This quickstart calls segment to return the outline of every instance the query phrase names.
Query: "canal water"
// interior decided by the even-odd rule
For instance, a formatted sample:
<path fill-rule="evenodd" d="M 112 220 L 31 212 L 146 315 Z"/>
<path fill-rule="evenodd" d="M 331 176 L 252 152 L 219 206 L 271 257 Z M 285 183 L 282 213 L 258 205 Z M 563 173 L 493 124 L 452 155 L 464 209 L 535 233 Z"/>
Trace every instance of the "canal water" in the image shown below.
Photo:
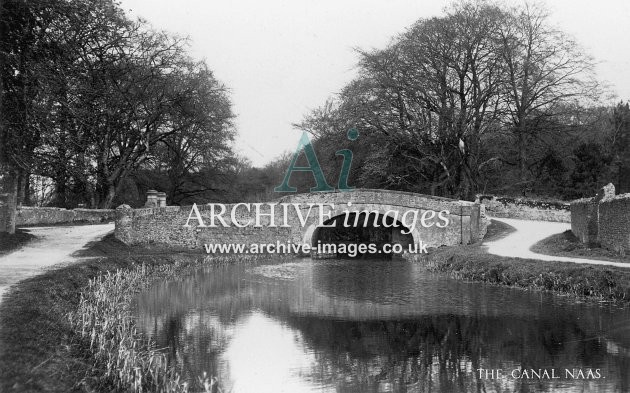
<path fill-rule="evenodd" d="M 606 303 L 580 302 L 568 297 L 461 281 L 429 273 L 420 264 L 401 260 L 286 260 L 248 265 L 234 265 L 202 268 L 192 275 L 156 284 L 137 298 L 136 313 L 139 328 L 166 350 L 186 378 L 193 378 L 206 372 L 217 377 L 223 392 L 515 392 L 630 392 L 630 310 Z"/>

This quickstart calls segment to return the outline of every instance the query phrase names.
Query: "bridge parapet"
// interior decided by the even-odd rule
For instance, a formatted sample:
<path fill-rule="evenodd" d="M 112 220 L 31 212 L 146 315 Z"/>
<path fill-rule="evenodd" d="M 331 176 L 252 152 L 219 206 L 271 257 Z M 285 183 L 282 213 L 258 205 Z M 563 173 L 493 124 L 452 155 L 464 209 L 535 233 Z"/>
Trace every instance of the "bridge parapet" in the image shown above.
<path fill-rule="evenodd" d="M 198 205 L 197 210 L 208 227 L 200 227 L 194 218 L 188 228 L 184 226 L 193 212 L 191 206 L 176 206 L 117 210 L 116 237 L 128 244 L 160 243 L 173 246 L 201 249 L 204 244 L 235 243 L 243 244 L 289 242 L 296 244 L 307 243 L 313 244 L 313 236 L 319 224 L 319 214 L 306 215 L 310 205 L 321 206 L 326 217 L 334 217 L 347 213 L 374 212 L 384 215 L 396 212 L 401 216 L 407 213 L 421 214 L 429 210 L 437 212 L 448 211 L 450 224 L 441 228 L 434 226 L 426 228 L 417 224 L 412 232 L 414 243 L 425 242 L 429 247 L 475 243 L 486 233 L 480 205 L 476 203 L 398 191 L 361 189 L 348 192 L 326 192 L 288 195 L 270 203 L 295 204 L 301 212 L 289 209 L 287 225 L 283 225 L 282 209 L 276 209 L 273 219 L 276 225 L 270 226 L 272 217 L 268 216 L 259 217 L 261 226 L 240 226 L 244 222 L 255 220 L 254 212 L 236 204 L 224 205 L 226 212 L 222 217 L 228 226 L 217 225 L 212 228 L 209 223 L 217 212 L 217 205 Z M 229 212 L 236 207 L 233 219 Z"/>
<path fill-rule="evenodd" d="M 460 214 L 470 215 L 471 210 L 479 206 L 474 202 L 463 201 L 446 198 L 400 191 L 369 189 L 357 189 L 350 191 L 338 191 L 296 194 L 289 195 L 277 200 L 282 203 L 333 203 L 339 206 L 346 204 L 348 202 L 366 204 L 377 204 L 438 211 L 445 210 L 449 210 L 453 214 L 462 215 Z"/>

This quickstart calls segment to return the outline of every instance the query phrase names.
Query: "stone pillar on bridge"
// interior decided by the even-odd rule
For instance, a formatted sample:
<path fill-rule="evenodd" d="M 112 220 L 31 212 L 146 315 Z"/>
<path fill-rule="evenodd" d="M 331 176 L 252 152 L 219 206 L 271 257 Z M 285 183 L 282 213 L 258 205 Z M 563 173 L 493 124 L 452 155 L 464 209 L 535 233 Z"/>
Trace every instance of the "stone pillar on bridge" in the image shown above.
<path fill-rule="evenodd" d="M 157 195 L 157 206 L 160 207 L 165 207 L 167 206 L 166 201 L 166 193 L 164 192 L 158 192 Z"/>
<path fill-rule="evenodd" d="M 147 199 L 144 206 L 145 208 L 149 208 L 158 207 L 158 192 L 155 190 L 148 190 L 147 193 Z"/>

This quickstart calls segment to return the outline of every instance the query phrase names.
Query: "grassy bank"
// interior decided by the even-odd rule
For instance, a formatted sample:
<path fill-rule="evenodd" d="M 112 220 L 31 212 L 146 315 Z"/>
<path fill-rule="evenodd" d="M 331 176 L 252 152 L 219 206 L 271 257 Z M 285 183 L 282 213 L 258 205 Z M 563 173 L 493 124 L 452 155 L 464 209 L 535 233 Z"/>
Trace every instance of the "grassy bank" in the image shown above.
<path fill-rule="evenodd" d="M 173 264 L 158 266 L 141 265 L 136 268 L 107 273 L 91 280 L 83 292 L 76 312 L 70 314 L 71 325 L 80 336 L 84 352 L 90 355 L 99 380 L 91 385 L 101 391 L 164 392 L 215 392 L 216 381 L 205 373 L 195 381 L 183 381 L 173 365 L 169 363 L 164 351 L 160 351 L 138 331 L 132 318 L 131 304 L 136 294 L 158 280 L 171 278 L 188 274 L 202 263 L 218 264 L 244 262 L 254 259 L 237 256 L 197 258 L 195 262 L 185 261 L 178 261 Z"/>
<path fill-rule="evenodd" d="M 12 287 L 0 305 L 0 391 L 34 392 L 111 391 L 130 391 L 123 387 L 123 381 L 143 387 L 145 391 L 157 391 L 155 381 L 166 387 L 168 378 L 178 378 L 163 362 L 152 371 L 162 371 L 161 378 L 149 373 L 141 375 L 151 380 L 132 381 L 128 378 L 134 367 L 144 367 L 143 362 L 156 362 L 162 358 L 134 328 L 127 313 L 128 302 L 134 294 L 155 280 L 185 273 L 185 269 L 192 269 L 203 263 L 221 263 L 221 258 L 205 259 L 202 254 L 168 253 L 164 250 L 126 246 L 110 236 L 91 246 L 83 255 L 91 258 L 60 269 L 52 270 L 26 280 Z M 124 362 L 126 355 L 139 362 L 135 365 Z M 181 387 L 186 388 L 180 381 L 176 381 Z"/>
<path fill-rule="evenodd" d="M 594 265 L 504 257 L 489 254 L 479 245 L 444 247 L 432 250 L 431 254 L 417 259 L 429 270 L 446 274 L 458 279 L 477 281 L 526 289 L 544 290 L 573 296 L 630 303 L 630 269 Z M 576 256 L 580 255 L 586 258 L 603 259 L 605 251 L 600 250 L 590 251 L 576 239 L 568 239 L 572 234 L 563 233 L 549 237 L 535 245 L 533 251 L 550 255 Z M 513 227 L 500 221 L 492 220 L 489 226 L 484 241 L 492 241 L 500 239 L 515 231 Z M 610 256 L 610 260 L 619 260 Z M 575 250 L 571 255 L 569 249 Z"/>
<path fill-rule="evenodd" d="M 24 245 L 30 241 L 34 240 L 36 237 L 28 232 L 28 230 L 16 229 L 15 234 L 9 234 L 5 232 L 0 232 L 0 256 L 8 253 Z"/>
<path fill-rule="evenodd" d="M 630 263 L 630 255 L 623 256 L 618 254 L 613 251 L 603 248 L 597 244 L 584 244 L 569 230 L 562 233 L 553 235 L 540 241 L 530 249 L 534 252 L 549 255 L 580 258 L 585 258 L 618 262 Z"/>
<path fill-rule="evenodd" d="M 582 297 L 626 302 L 630 302 L 630 269 L 571 263 L 553 262 L 516 258 L 502 257 L 486 253 L 481 246 L 472 245 L 468 246 L 443 247 L 420 259 L 428 270 L 447 274 L 455 278 L 529 289 L 545 290 Z"/>
<path fill-rule="evenodd" d="M 484 241 L 493 241 L 498 240 L 507 236 L 516 231 L 517 229 L 503 222 L 492 219 L 487 227 L 487 231 L 484 237 Z"/>

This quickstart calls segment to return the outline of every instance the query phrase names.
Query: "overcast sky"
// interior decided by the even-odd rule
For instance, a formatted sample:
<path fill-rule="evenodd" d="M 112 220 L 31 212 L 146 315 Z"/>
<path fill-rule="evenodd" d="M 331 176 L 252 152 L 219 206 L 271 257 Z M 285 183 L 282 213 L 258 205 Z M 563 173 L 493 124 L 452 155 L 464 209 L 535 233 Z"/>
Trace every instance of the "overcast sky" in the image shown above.
<path fill-rule="evenodd" d="M 391 39 L 419 18 L 439 15 L 450 1 L 442 0 L 156 0 L 121 0 L 122 7 L 133 15 L 147 19 L 154 26 L 192 39 L 191 53 L 194 57 L 206 60 L 218 79 L 230 88 L 238 126 L 237 151 L 249 158 L 254 165 L 261 166 L 284 152 L 295 149 L 300 133 L 290 125 L 301 120 L 308 111 L 321 105 L 354 77 L 357 57 L 352 48 L 383 48 Z M 630 3 L 626 0 L 544 0 L 552 14 L 553 22 L 576 39 L 598 62 L 598 76 L 611 85 L 619 99 L 630 100 Z"/>

